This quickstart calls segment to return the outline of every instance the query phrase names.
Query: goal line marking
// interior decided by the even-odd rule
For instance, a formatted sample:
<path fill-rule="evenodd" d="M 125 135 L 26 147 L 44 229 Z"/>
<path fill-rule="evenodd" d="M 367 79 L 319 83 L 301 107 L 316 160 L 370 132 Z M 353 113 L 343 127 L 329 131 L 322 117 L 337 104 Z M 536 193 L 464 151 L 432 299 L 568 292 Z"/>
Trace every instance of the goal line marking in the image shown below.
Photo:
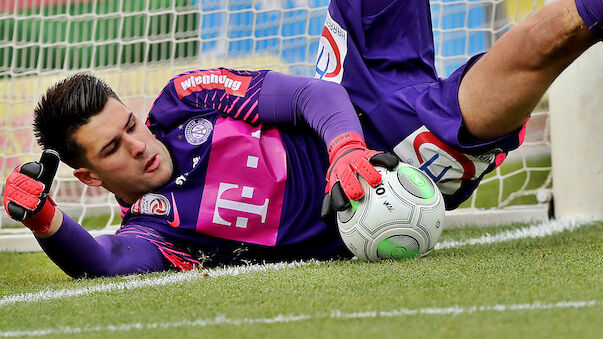
<path fill-rule="evenodd" d="M 572 231 L 594 222 L 596 220 L 589 218 L 567 218 L 569 219 L 552 220 L 546 221 L 539 224 L 527 227 L 504 231 L 494 235 L 487 234 L 481 237 L 460 241 L 444 241 L 437 243 L 434 249 L 436 250 L 441 249 L 454 248 L 469 245 L 486 244 L 502 242 L 519 239 L 543 237 L 566 231 Z"/>
<path fill-rule="evenodd" d="M 210 277 L 235 276 L 249 273 L 281 270 L 303 266 L 310 264 L 319 264 L 319 261 L 298 261 L 296 262 L 242 266 L 197 270 L 169 274 L 159 277 L 150 277 L 133 276 L 126 281 L 99 284 L 75 289 L 47 290 L 36 292 L 5 296 L 0 299 L 0 307 L 13 304 L 44 301 L 91 294 L 95 293 L 134 289 L 143 287 L 168 285 L 199 280 Z M 488 235 L 463 241 L 445 241 L 437 244 L 435 250 L 459 247 L 467 245 L 486 244 L 525 238 L 543 237 L 568 230 L 573 230 L 592 223 L 593 219 L 569 219 L 565 220 L 550 221 L 527 227 L 503 232 L 493 235 Z"/>
<path fill-rule="evenodd" d="M 127 281 L 107 283 L 102 283 L 81 288 L 73 289 L 51 290 L 45 290 L 38 292 L 7 296 L 0 298 L 0 306 L 18 303 L 24 303 L 42 301 L 85 295 L 102 292 L 107 292 L 119 290 L 129 290 L 144 287 L 148 287 L 168 285 L 198 280 L 211 277 L 234 276 L 255 272 L 274 271 L 302 266 L 318 262 L 316 261 L 295 261 L 296 262 L 262 264 L 261 265 L 235 266 L 229 267 L 186 271 L 182 272 L 167 274 L 160 277 L 147 277 L 143 278 L 139 275 L 126 277 Z"/>
<path fill-rule="evenodd" d="M 603 302 L 596 300 L 588 301 L 566 301 L 544 304 L 539 302 L 528 304 L 501 304 L 482 306 L 469 306 L 433 307 L 413 309 L 401 308 L 388 311 L 373 311 L 346 313 L 335 309 L 328 314 L 277 315 L 271 318 L 230 318 L 224 315 L 220 315 L 214 318 L 203 318 L 192 320 L 186 320 L 174 322 L 165 322 L 143 323 L 139 322 L 124 324 L 104 325 L 85 327 L 61 327 L 32 330 L 0 332 L 0 337 L 40 336 L 53 335 L 79 334 L 97 332 L 123 332 L 135 330 L 144 330 L 167 329 L 187 327 L 204 327 L 218 325 L 245 325 L 290 323 L 318 319 L 351 319 L 374 318 L 387 318 L 420 315 L 455 315 L 491 312 L 526 311 L 556 309 L 581 308 L 603 306 Z"/>

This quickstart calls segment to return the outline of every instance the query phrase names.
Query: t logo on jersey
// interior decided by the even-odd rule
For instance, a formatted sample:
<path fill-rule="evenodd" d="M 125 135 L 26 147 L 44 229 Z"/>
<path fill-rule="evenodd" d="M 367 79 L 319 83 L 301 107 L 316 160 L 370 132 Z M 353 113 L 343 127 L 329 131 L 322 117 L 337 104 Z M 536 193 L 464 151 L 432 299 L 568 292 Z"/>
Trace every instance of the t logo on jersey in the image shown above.
<path fill-rule="evenodd" d="M 253 126 L 238 120 L 219 117 L 215 122 L 211 150 L 208 161 L 205 181 L 196 226 L 196 231 L 203 234 L 220 238 L 268 246 L 276 246 L 283 204 L 287 173 L 286 153 L 278 129 L 273 127 L 265 128 L 261 125 Z"/>
<path fill-rule="evenodd" d="M 331 17 L 328 12 L 319 43 L 314 77 L 338 83 L 341 83 L 343 75 L 343 62 L 347 53 L 347 32 L 335 21 Z"/>
<path fill-rule="evenodd" d="M 259 215 L 261 218 L 261 223 L 265 223 L 268 210 L 269 199 L 265 199 L 263 205 L 258 205 L 232 200 L 225 199 L 222 197 L 224 192 L 231 189 L 237 189 L 239 185 L 220 182 L 218 194 L 213 216 L 213 221 L 214 223 L 226 226 L 231 226 L 231 222 L 226 221 L 220 214 L 219 209 L 226 209 L 234 211 L 249 213 Z M 253 197 L 254 187 L 243 186 L 241 194 L 241 197 L 249 198 Z M 248 218 L 238 216 L 236 219 L 236 227 L 243 228 L 247 228 Z"/>
<path fill-rule="evenodd" d="M 180 99 L 195 92 L 211 89 L 219 89 L 224 90 L 227 94 L 244 97 L 251 82 L 251 76 L 240 76 L 226 70 L 208 70 L 185 74 L 173 80 L 177 92 Z"/>

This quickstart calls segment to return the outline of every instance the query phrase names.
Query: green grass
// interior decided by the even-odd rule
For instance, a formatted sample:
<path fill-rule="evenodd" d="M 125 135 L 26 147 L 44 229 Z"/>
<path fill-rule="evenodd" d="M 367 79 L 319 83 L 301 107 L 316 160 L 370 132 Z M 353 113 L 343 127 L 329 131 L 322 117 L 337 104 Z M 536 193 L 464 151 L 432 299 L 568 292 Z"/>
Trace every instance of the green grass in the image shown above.
<path fill-rule="evenodd" d="M 296 268 L 198 280 L 169 285 L 98 293 L 46 301 L 0 305 L 0 331 L 46 329 L 67 326 L 75 328 L 126 324 L 172 323 L 224 316 L 231 319 L 273 318 L 279 315 L 307 315 L 310 319 L 285 323 L 218 324 L 203 326 L 182 325 L 174 328 L 135 329 L 113 332 L 106 330 L 68 335 L 62 334 L 49 337 L 80 337 L 84 338 L 127 337 L 163 338 L 171 336 L 184 337 L 253 338 L 304 338 L 431 337 L 498 337 L 563 338 L 568 337 L 599 338 L 603 316 L 602 263 L 603 221 L 572 231 L 543 238 L 523 239 L 494 244 L 469 246 L 435 251 L 425 258 L 394 262 L 365 263 L 354 261 L 341 261 L 307 265 Z M 88 280 L 73 280 L 67 277 L 41 253 L 0 253 L 0 297 L 46 290 L 70 289 L 107 283 L 162 276 L 170 273 Z M 449 315 L 433 315 L 425 314 L 349 319 L 332 318 L 331 313 L 336 310 L 345 313 L 410 309 L 522 304 L 596 300 L 598 305 L 589 307 L 495 312 L 491 311 Z M 445 231 L 441 240 L 461 240 L 499 232 L 502 228 L 465 228 Z M 511 225 L 505 229 L 513 229 L 526 225 Z"/>

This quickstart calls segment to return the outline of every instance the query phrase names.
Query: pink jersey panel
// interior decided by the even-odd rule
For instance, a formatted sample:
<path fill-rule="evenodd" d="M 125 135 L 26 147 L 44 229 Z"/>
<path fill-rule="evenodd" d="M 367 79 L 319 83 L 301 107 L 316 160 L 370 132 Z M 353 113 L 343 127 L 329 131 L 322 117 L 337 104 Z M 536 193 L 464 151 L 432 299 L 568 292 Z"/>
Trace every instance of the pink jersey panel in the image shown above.
<path fill-rule="evenodd" d="M 253 126 L 241 121 L 219 117 L 214 125 L 214 132 L 203 194 L 196 226 L 197 232 L 226 239 L 270 246 L 275 246 L 277 238 L 287 176 L 286 154 L 278 130 L 274 128 L 263 129 L 261 125 Z"/>

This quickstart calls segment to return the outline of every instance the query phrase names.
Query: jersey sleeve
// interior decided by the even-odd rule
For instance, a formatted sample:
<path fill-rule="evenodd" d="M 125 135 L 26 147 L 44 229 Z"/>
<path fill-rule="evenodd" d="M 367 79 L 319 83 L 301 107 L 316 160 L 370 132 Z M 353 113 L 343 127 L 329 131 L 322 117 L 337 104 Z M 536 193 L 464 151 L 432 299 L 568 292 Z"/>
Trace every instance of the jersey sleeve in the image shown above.
<path fill-rule="evenodd" d="M 338 84 L 311 78 L 294 76 L 272 71 L 245 71 L 220 68 L 221 69 L 192 71 L 178 75 L 171 80 L 157 99 L 149 115 L 147 125 L 152 129 L 157 128 L 168 130 L 175 128 L 185 119 L 195 116 L 211 115 L 216 113 L 253 124 L 264 122 L 274 124 L 289 124 L 296 125 L 299 120 L 304 121 L 318 133 L 327 145 L 336 135 L 352 131 L 362 135 L 362 130 L 354 108 L 345 89 Z"/>
<path fill-rule="evenodd" d="M 336 136 L 346 132 L 354 132 L 363 136 L 363 132 L 358 117 L 346 91 L 341 85 L 317 79 L 289 75 L 277 72 L 271 71 L 266 74 L 263 84 L 259 104 L 259 116 L 261 121 L 277 124 L 290 124 L 297 125 L 301 120 L 308 124 L 324 141 L 327 146 Z"/>
<path fill-rule="evenodd" d="M 94 238 L 80 225 L 66 214 L 63 213 L 63 221 L 61 226 L 55 234 L 47 238 L 36 238 L 38 242 L 49 258 L 67 274 L 75 278 L 109 276 L 160 271 L 167 269 L 165 259 L 165 255 L 157 244 L 150 239 L 126 232 L 122 234 L 102 235 Z"/>
<path fill-rule="evenodd" d="M 194 116 L 200 116 L 218 113 L 253 124 L 259 122 L 258 109 L 258 103 L 260 90 L 267 71 L 249 71 L 220 68 L 219 69 L 199 70 L 182 73 L 170 80 L 154 103 L 147 120 L 148 127 L 170 128 L 184 119 Z"/>

